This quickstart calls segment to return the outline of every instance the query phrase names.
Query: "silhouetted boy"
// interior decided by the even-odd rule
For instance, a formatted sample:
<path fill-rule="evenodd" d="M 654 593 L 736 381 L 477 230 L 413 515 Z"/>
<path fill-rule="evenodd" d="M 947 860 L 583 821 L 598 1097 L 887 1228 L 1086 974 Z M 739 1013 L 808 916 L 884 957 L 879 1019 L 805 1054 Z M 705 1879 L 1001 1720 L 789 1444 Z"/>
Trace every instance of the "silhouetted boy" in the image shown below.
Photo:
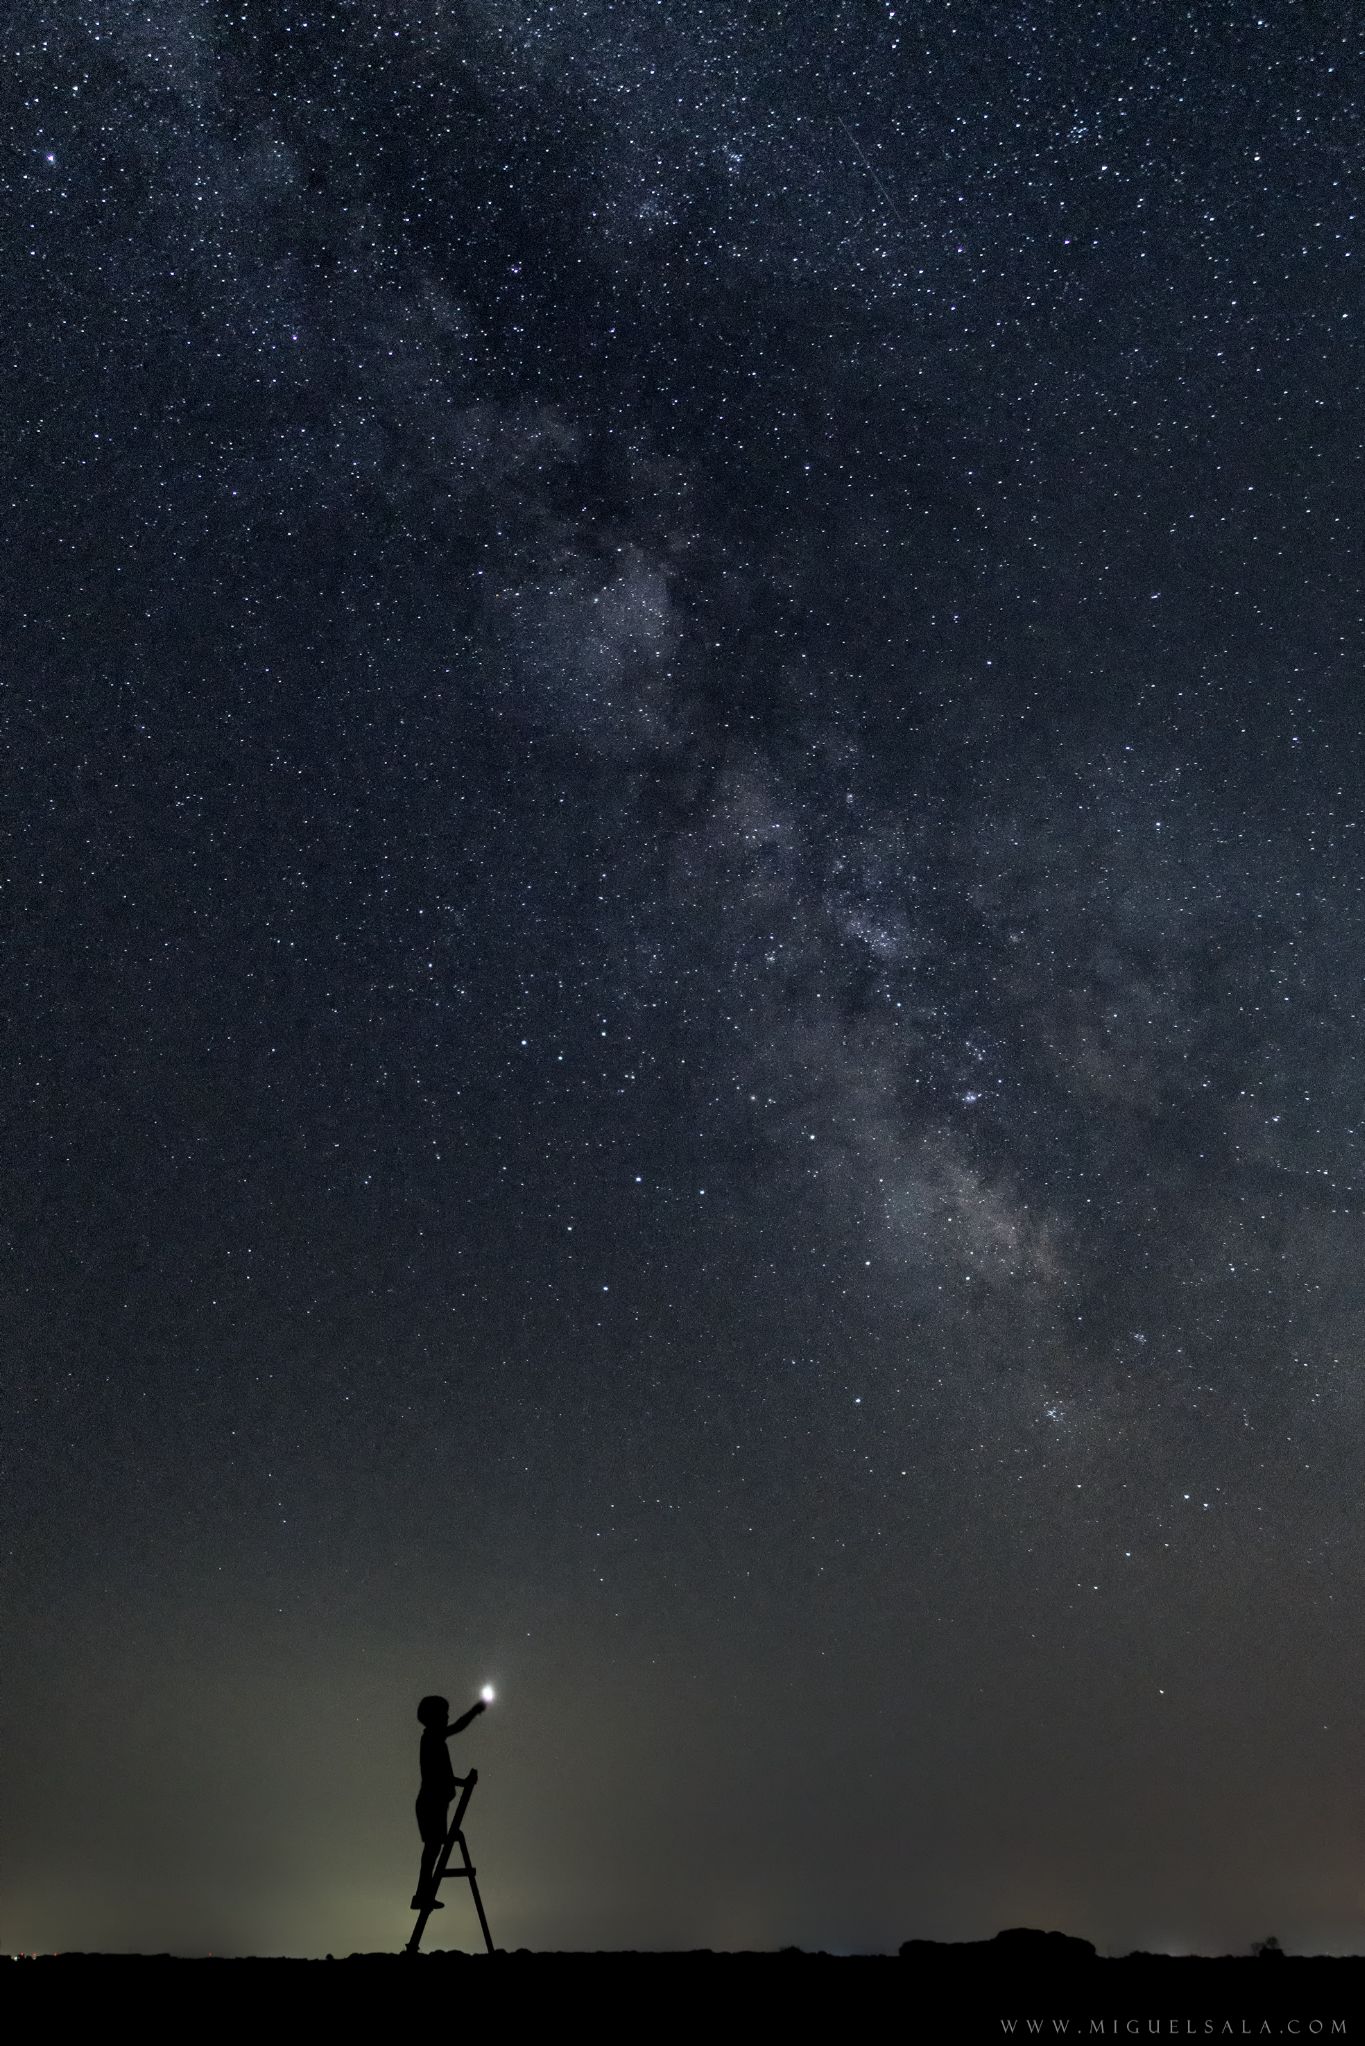
<path fill-rule="evenodd" d="M 487 1707 L 481 1699 L 455 1723 L 448 1723 L 449 1703 L 444 1697 L 430 1695 L 421 1700 L 416 1714 L 424 1729 L 420 1744 L 421 1784 L 416 1803 L 416 1815 L 423 1845 L 418 1887 L 410 1905 L 413 1910 L 421 1910 L 432 1887 L 432 1875 L 448 1830 L 448 1807 L 460 1779 L 455 1777 L 446 1744 L 449 1738 L 465 1729 Z M 430 1898 L 432 1909 L 445 1908 L 434 1896 Z"/>

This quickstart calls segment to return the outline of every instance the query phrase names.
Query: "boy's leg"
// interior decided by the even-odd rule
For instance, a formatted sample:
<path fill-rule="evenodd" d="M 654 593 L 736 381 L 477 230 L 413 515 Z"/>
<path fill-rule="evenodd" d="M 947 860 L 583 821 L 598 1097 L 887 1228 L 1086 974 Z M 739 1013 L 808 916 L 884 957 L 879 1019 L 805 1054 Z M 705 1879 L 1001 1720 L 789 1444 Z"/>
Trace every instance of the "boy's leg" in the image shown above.
<path fill-rule="evenodd" d="M 429 1897 L 433 1908 L 445 1908 L 434 1894 L 433 1874 L 446 1836 L 447 1807 L 425 1808 L 419 1806 L 418 1817 L 423 1845 L 418 1886 L 413 1900 L 413 1908 L 420 1909 Z"/>

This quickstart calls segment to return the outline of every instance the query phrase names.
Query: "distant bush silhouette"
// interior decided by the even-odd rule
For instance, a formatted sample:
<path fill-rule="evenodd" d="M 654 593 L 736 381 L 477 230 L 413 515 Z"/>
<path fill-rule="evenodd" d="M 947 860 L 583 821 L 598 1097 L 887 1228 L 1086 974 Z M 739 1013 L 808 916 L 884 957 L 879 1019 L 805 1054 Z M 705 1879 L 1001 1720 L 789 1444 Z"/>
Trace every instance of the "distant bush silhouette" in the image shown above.
<path fill-rule="evenodd" d="M 1285 1955 L 1280 1943 L 1276 1937 L 1270 1936 L 1264 1939 L 1254 1942 L 1251 1950 L 1253 1955 L 1262 1959 L 1284 1959 Z"/>
<path fill-rule="evenodd" d="M 923 1939 L 913 1939 L 902 1943 L 898 1949 L 899 1956 L 904 1959 L 981 1961 L 1026 1968 L 1083 1963 L 1096 1960 L 1096 1949 L 1090 1941 L 1056 1931 L 1020 1927 L 1001 1930 L 989 1941 L 941 1943 Z"/>

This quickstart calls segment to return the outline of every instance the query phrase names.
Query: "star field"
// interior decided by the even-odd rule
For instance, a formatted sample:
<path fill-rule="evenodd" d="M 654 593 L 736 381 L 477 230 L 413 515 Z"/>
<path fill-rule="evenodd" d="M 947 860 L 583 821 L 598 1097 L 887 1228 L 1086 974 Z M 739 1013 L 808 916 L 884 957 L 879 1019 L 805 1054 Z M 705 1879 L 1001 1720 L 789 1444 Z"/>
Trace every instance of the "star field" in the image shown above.
<path fill-rule="evenodd" d="M 1146 4 L 657 6 L 646 1 L 28 5 L 4 31 L 3 731 L 7 781 L 4 1338 L 5 1904 L 10 1945 L 342 1952 L 404 1937 L 419 1695 L 499 1695 L 456 1752 L 480 1767 L 480 1878 L 508 1946 L 876 1945 L 1049 1923 L 1110 1946 L 1362 1948 L 1359 1773 L 1365 946 L 1361 713 L 1361 32 L 1347 10 Z"/>

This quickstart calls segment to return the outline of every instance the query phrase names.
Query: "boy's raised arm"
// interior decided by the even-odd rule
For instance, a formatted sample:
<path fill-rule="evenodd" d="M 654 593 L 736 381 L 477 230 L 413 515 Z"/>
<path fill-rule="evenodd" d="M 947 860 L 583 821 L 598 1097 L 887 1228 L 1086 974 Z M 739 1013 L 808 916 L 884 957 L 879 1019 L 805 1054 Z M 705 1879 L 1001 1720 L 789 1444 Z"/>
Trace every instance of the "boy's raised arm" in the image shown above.
<path fill-rule="evenodd" d="M 480 1714 L 487 1709 L 484 1700 L 478 1700 L 468 1711 L 457 1720 L 449 1724 L 445 1730 L 447 1738 L 461 1732 Z"/>

